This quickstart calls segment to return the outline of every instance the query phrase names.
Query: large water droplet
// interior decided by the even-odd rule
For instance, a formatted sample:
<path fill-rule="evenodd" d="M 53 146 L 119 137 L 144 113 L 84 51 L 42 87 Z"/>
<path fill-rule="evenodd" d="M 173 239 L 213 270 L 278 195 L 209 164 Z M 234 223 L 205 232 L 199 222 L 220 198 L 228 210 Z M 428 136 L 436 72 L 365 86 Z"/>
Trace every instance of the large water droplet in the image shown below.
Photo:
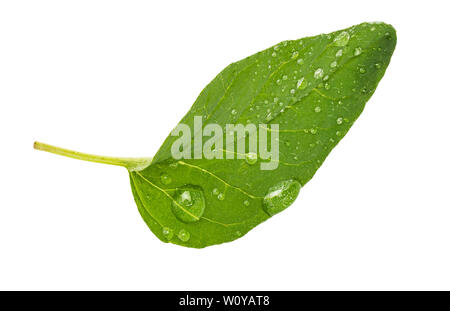
<path fill-rule="evenodd" d="M 172 211 L 175 216 L 180 220 L 187 223 L 190 223 L 198 221 L 204 213 L 205 205 L 205 201 L 203 192 L 200 188 L 194 187 L 184 187 L 176 190 L 175 197 L 172 203 Z"/>
<path fill-rule="evenodd" d="M 263 205 L 265 210 L 268 214 L 272 216 L 284 210 L 294 202 L 297 197 L 301 187 L 301 185 L 298 181 L 290 179 L 285 181 L 280 182 L 269 188 L 268 191 L 263 200 Z"/>
<path fill-rule="evenodd" d="M 348 41 L 349 41 L 350 37 L 349 33 L 345 31 L 343 31 L 335 37 L 334 41 L 335 45 L 339 46 L 343 46 L 347 45 Z"/>
<path fill-rule="evenodd" d="M 186 230 L 185 229 L 181 229 L 178 234 L 178 237 L 181 241 L 186 242 L 190 239 L 190 233 Z"/>

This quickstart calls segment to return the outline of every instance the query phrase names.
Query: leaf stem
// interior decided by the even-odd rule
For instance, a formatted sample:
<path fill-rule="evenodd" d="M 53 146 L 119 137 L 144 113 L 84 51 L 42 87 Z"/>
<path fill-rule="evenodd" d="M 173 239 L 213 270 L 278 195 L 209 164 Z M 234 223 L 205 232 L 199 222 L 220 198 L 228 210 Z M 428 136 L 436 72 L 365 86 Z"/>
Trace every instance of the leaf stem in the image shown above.
<path fill-rule="evenodd" d="M 112 157 L 95 155 L 74 151 L 67 149 L 62 148 L 39 142 L 34 142 L 34 149 L 48 152 L 72 158 L 86 161 L 107 164 L 113 165 L 122 166 L 126 168 L 131 171 L 141 170 L 151 164 L 152 158 L 128 158 Z"/>

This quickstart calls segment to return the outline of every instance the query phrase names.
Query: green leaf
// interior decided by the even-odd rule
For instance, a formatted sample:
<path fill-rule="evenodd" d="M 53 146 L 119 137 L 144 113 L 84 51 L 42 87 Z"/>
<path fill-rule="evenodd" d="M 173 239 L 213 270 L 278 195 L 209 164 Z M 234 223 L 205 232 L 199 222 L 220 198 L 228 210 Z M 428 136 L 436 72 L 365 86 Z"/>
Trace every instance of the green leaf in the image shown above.
<path fill-rule="evenodd" d="M 333 148 L 343 137 L 360 114 L 385 72 L 396 44 L 396 34 L 392 26 L 382 23 L 364 23 L 341 31 L 281 43 L 230 65 L 217 75 L 201 93 L 189 111 L 180 122 L 194 129 L 194 117 L 201 117 L 203 129 L 207 124 L 217 124 L 225 128 L 227 124 L 257 124 L 258 136 L 275 134 L 279 135 L 279 157 L 274 170 L 261 170 L 261 163 L 267 163 L 260 151 L 256 154 L 251 153 L 246 142 L 245 159 L 225 159 L 229 154 L 236 155 L 236 145 L 228 145 L 220 151 L 224 159 L 174 159 L 171 148 L 178 138 L 172 135 L 167 138 L 153 159 L 117 159 L 80 154 L 65 150 L 38 143 L 37 148 L 78 158 L 124 166 L 129 170 L 132 191 L 140 213 L 152 232 L 162 241 L 197 248 L 232 241 L 244 235 L 251 229 L 291 205 L 302 187 L 310 180 Z M 200 137 L 203 144 L 211 137 Z M 245 137 L 247 143 L 251 133 Z M 271 127 L 277 123 L 280 128 Z"/>

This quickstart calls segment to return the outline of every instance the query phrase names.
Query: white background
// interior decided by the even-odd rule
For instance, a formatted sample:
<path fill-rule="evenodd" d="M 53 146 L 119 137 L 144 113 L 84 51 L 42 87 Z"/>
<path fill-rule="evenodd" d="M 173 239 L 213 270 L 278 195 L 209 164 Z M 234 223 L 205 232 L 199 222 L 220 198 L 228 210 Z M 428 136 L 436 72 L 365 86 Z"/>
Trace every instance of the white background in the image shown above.
<path fill-rule="evenodd" d="M 450 261 L 449 136 L 450 132 L 449 73 L 449 11 L 445 1 L 278 1 L 42 1 L 2 1 L 0 5 L 0 181 L 0 289 L 87 289 L 211 290 L 226 289 L 248 290 L 393 289 L 450 289 Z M 122 156 L 152 156 L 210 80 L 228 64 L 282 41 L 338 30 L 365 21 L 385 21 L 397 28 L 398 44 L 386 74 L 360 118 L 301 193 L 294 205 L 234 242 L 199 250 L 161 243 L 149 230 L 139 215 L 131 194 L 126 169 L 78 161 L 32 150 L 34 140 L 91 153 Z"/>

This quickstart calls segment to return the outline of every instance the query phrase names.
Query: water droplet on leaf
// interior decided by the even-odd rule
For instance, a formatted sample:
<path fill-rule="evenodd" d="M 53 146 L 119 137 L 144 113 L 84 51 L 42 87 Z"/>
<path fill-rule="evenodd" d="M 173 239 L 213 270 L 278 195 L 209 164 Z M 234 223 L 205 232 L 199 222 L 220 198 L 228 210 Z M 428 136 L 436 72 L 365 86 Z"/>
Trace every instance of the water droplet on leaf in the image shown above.
<path fill-rule="evenodd" d="M 162 184 L 167 185 L 171 183 L 172 181 L 171 177 L 167 174 L 164 173 L 160 175 L 160 180 Z"/>
<path fill-rule="evenodd" d="M 268 214 L 272 216 L 284 210 L 294 202 L 297 197 L 301 187 L 301 185 L 298 181 L 290 179 L 285 181 L 280 182 L 269 188 L 263 200 L 263 205 L 265 210 Z"/>
<path fill-rule="evenodd" d="M 181 241 L 186 242 L 190 239 L 190 233 L 184 229 L 181 229 L 178 234 L 178 237 Z"/>
<path fill-rule="evenodd" d="M 205 201 L 203 191 L 198 188 L 191 187 L 193 188 L 185 188 L 177 189 L 175 195 L 174 199 L 171 205 L 173 214 L 180 220 L 187 223 L 195 222 L 199 220 L 203 214 L 205 209 Z"/>
<path fill-rule="evenodd" d="M 349 32 L 343 31 L 335 37 L 334 41 L 335 45 L 339 46 L 343 46 L 347 45 L 350 38 Z"/>
<path fill-rule="evenodd" d="M 257 161 L 257 154 L 252 152 L 248 153 L 247 153 L 245 157 L 246 162 L 251 165 L 255 164 Z"/>
<path fill-rule="evenodd" d="M 162 229 L 162 233 L 164 237 L 168 240 L 171 240 L 173 238 L 174 234 L 173 230 L 167 227 L 165 227 Z"/>
<path fill-rule="evenodd" d="M 298 80 L 297 84 L 297 88 L 301 90 L 306 88 L 307 84 L 307 83 L 304 77 L 303 77 L 299 80 Z"/>
<path fill-rule="evenodd" d="M 319 79 L 323 77 L 324 73 L 324 72 L 322 68 L 318 68 L 314 73 L 314 77 L 315 79 Z"/>

